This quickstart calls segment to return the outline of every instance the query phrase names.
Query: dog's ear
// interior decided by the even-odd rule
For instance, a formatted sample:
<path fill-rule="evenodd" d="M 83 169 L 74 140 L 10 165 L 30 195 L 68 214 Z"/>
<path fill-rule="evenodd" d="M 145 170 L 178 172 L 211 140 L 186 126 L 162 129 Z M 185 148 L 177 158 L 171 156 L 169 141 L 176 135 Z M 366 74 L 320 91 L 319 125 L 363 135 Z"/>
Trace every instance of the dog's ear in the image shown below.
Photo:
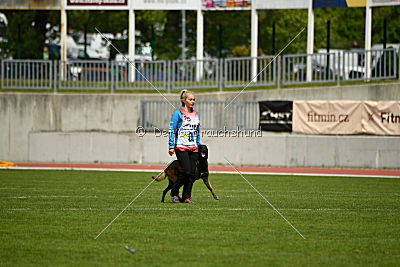
<path fill-rule="evenodd" d="M 203 149 L 208 151 L 208 147 L 207 146 L 203 144 L 204 145 L 199 145 L 199 149 Z"/>

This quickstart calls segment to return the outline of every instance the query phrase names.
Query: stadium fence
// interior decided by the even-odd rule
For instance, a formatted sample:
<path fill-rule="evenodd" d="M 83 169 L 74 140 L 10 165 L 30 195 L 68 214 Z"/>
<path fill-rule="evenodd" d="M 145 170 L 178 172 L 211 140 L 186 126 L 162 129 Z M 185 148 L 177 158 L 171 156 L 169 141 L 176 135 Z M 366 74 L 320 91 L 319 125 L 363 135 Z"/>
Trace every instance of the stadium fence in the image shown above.
<path fill-rule="evenodd" d="M 233 102 L 229 104 L 229 101 L 202 100 L 196 103 L 196 110 L 199 112 L 201 120 L 201 130 L 219 130 L 223 129 L 228 131 L 241 129 L 252 130 L 257 130 L 259 126 L 259 105 L 258 101 L 247 101 Z M 170 103 L 162 100 L 142 100 L 141 103 L 140 125 L 147 131 L 168 131 L 171 115 L 175 110 L 174 105 L 176 108 L 180 107 L 180 102 L 175 101 Z M 228 110 L 228 112 L 223 112 L 224 110 Z"/>
<path fill-rule="evenodd" d="M 360 81 L 400 79 L 399 71 L 400 50 L 390 48 L 386 49 L 340 51 L 325 53 L 286 55 L 277 57 L 267 56 L 254 58 L 248 57 L 219 59 L 156 61 L 135 61 L 131 63 L 118 61 L 82 60 L 53 61 L 49 60 L 1 60 L 1 89 L 8 89 L 55 90 L 99 90 L 110 91 L 151 90 L 156 89 L 171 92 L 171 90 L 185 88 L 193 90 L 200 89 L 216 89 L 249 87 L 266 88 L 275 86 L 279 89 L 283 85 L 297 85 L 315 83 L 321 84 Z M 308 75 L 307 61 L 311 63 L 311 75 Z M 256 71 L 251 70 L 253 66 L 257 67 Z"/>

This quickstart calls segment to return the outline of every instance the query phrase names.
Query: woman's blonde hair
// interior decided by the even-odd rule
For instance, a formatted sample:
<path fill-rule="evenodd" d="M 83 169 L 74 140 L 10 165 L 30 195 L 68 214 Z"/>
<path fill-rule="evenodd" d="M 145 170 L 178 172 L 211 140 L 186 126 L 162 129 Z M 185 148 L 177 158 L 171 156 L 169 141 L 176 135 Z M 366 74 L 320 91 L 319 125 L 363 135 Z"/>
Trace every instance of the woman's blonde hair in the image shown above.
<path fill-rule="evenodd" d="M 188 96 L 192 94 L 193 96 L 194 94 L 194 92 L 186 90 L 187 89 L 183 89 L 180 94 L 180 99 L 183 105 L 184 105 L 184 100 L 186 100 Z"/>

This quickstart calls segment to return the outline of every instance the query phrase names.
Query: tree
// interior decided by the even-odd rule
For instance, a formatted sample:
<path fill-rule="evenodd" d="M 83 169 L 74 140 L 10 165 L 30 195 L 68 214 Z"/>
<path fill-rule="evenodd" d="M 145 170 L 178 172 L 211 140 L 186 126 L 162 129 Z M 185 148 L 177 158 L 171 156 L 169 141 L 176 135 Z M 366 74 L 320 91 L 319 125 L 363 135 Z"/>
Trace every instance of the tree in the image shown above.
<path fill-rule="evenodd" d="M 302 29 L 307 27 L 307 10 L 264 10 L 259 12 L 259 47 L 263 49 L 267 54 L 271 54 L 272 48 L 272 26 L 275 21 L 276 37 L 275 45 L 277 53 L 285 47 Z M 284 54 L 303 53 L 306 51 L 307 43 L 307 32 L 305 28 L 302 34 L 297 37 L 282 53 Z"/>
<path fill-rule="evenodd" d="M 246 49 L 250 43 L 250 11 L 225 11 L 221 12 L 213 11 L 205 12 L 204 19 L 204 40 L 205 52 L 206 52 L 215 58 L 218 54 L 219 42 L 219 24 L 222 28 L 222 50 L 227 51 L 231 54 L 232 49 L 237 46 L 242 46 Z M 222 56 L 226 56 L 225 52 Z"/>
<path fill-rule="evenodd" d="M 400 7 L 396 6 L 390 6 L 388 7 L 384 7 L 374 8 L 372 14 L 373 19 L 372 20 L 373 24 L 372 25 L 372 30 L 373 34 L 372 39 L 373 43 L 382 43 L 383 37 L 383 22 L 385 18 L 387 21 L 387 43 L 400 43 Z"/>
<path fill-rule="evenodd" d="M 57 17 L 55 12 L 43 11 L 5 11 L 9 23 L 8 26 L 7 42 L 1 44 L 2 48 L 3 57 L 9 57 L 18 58 L 18 47 L 19 43 L 18 38 L 20 38 L 20 48 L 21 58 L 38 59 L 42 59 L 42 56 L 46 32 L 46 25 L 48 21 L 52 21 Z"/>
<path fill-rule="evenodd" d="M 2 56 L 8 56 L 17 57 L 18 39 L 18 27 L 20 27 L 21 37 L 21 57 L 35 59 L 42 58 L 43 47 L 48 31 L 48 25 L 59 26 L 60 22 L 60 11 L 18 11 L 3 11 L 9 20 L 7 42 L 1 43 Z M 222 29 L 222 43 L 223 57 L 230 56 L 234 47 L 248 48 L 251 42 L 250 27 L 250 11 L 227 11 L 212 11 L 204 12 L 204 52 L 214 57 L 218 56 L 220 43 L 219 39 L 220 29 Z M 146 11 L 135 11 L 136 19 L 137 43 L 142 44 L 149 42 L 154 38 L 155 56 L 160 59 L 178 59 L 181 55 L 181 11 Z M 331 23 L 331 48 L 345 49 L 351 47 L 354 41 L 358 42 L 362 48 L 364 43 L 365 25 L 365 8 L 320 8 L 315 10 L 315 35 L 314 46 L 315 50 L 326 47 L 326 24 L 329 19 Z M 271 54 L 272 38 L 272 25 L 275 21 L 276 29 L 276 52 L 282 49 L 302 28 L 307 27 L 307 10 L 260 10 L 259 15 L 259 47 L 267 54 Z M 67 12 L 68 18 L 68 28 L 74 31 L 83 31 L 86 23 L 88 33 L 97 33 L 95 26 L 103 33 L 116 33 L 128 30 L 128 11 L 100 11 L 79 10 Z M 387 20 L 387 29 L 388 43 L 400 43 L 400 9 L 397 5 L 396 6 L 373 8 L 372 43 L 382 43 L 383 35 L 383 19 Z M 196 11 L 187 11 L 186 21 L 187 37 L 186 41 L 187 59 L 196 55 Z M 305 53 L 307 44 L 307 34 L 306 30 L 282 53 L 286 54 Z M 124 54 L 128 52 L 126 42 Z"/>

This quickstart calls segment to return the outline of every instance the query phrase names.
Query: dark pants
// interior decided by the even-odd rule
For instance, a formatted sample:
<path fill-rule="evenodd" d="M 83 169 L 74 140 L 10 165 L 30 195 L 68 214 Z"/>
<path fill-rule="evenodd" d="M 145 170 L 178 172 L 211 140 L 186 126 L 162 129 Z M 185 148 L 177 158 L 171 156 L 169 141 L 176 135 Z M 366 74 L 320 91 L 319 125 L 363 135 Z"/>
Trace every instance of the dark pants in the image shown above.
<path fill-rule="evenodd" d="M 176 156 L 182 168 L 182 173 L 179 173 L 177 181 L 174 186 L 171 190 L 171 196 L 178 196 L 180 187 L 183 185 L 182 199 L 191 198 L 192 187 L 195 180 L 195 172 L 196 162 L 198 158 L 198 152 L 193 152 L 189 150 L 182 151 L 175 149 Z"/>

